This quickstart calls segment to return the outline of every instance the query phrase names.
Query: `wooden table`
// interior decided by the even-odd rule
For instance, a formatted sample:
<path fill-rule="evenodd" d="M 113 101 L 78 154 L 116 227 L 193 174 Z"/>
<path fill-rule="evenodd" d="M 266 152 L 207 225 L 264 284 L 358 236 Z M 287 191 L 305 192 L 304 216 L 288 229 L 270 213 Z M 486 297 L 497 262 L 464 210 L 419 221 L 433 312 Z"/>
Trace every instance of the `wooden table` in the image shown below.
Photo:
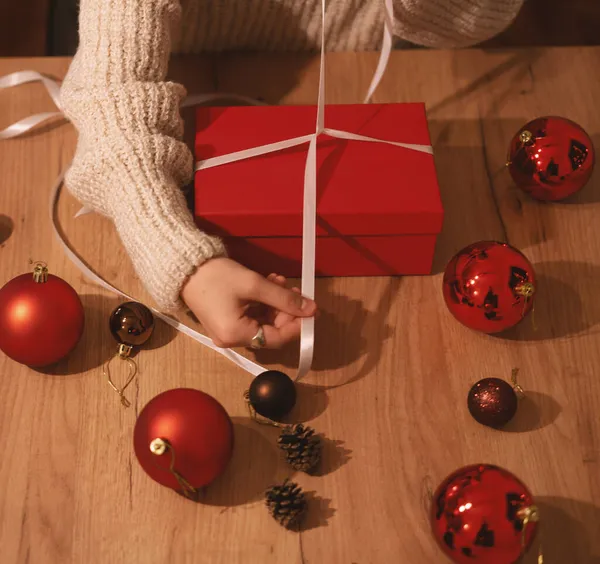
<path fill-rule="evenodd" d="M 317 299 L 325 313 L 319 321 L 315 368 L 301 387 L 298 416 L 327 437 L 322 476 L 295 476 L 311 497 L 311 511 L 303 533 L 286 532 L 270 518 L 261 500 L 263 490 L 288 472 L 275 447 L 276 430 L 250 423 L 241 397 L 251 378 L 218 355 L 160 323 L 149 347 L 138 356 L 140 375 L 133 390 L 134 408 L 123 409 L 103 378 L 101 364 L 116 350 L 106 320 L 119 300 L 89 283 L 66 258 L 51 233 L 47 209 L 50 186 L 73 155 L 77 136 L 71 126 L 48 127 L 17 140 L 0 143 L 2 245 L 0 249 L 0 284 L 29 269 L 28 260 L 44 260 L 79 291 L 88 314 L 84 338 L 72 356 L 49 374 L 33 371 L 0 357 L 0 560 L 3 564 L 238 563 L 430 564 L 445 561 L 429 532 L 428 494 L 449 472 L 466 463 L 490 462 L 514 471 L 535 493 L 542 516 L 546 564 L 600 563 L 600 380 L 600 302 L 597 297 L 600 274 L 600 174 L 596 174 L 574 203 L 549 205 L 533 202 L 514 188 L 504 167 L 508 140 L 527 119 L 544 114 L 565 115 L 584 126 L 600 148 L 599 80 L 600 48 L 568 48 L 501 52 L 395 52 L 375 102 L 426 101 L 446 216 L 431 277 L 320 280 Z M 202 505 L 189 502 L 148 479 L 132 453 L 132 431 L 137 412 L 157 393 L 180 386 L 198 387 L 220 400 L 235 422 L 236 450 L 228 472 L 207 491 Z M 540 279 L 536 308 L 537 332 L 526 322 L 508 339 L 472 333 L 453 320 L 444 306 L 440 274 L 451 255 L 470 242 L 489 238 L 506 240 L 523 250 L 534 264 Z M 314 103 L 319 61 L 308 58 L 232 56 L 212 59 L 174 60 L 171 73 L 193 92 L 233 91 L 282 103 Z M 73 220 L 79 204 L 65 192 L 60 201 L 59 220 L 72 247 L 104 278 L 143 301 L 147 298 L 107 220 L 92 215 Z M 476 424 L 465 407 L 468 388 L 481 377 L 508 377 L 515 366 L 528 396 L 507 431 L 494 431 Z M 376 55 L 334 54 L 327 58 L 327 101 L 360 102 L 376 65 Z M 53 108 L 40 84 L 0 92 L 0 128 L 32 113 Z M 0 60 L 0 75 L 30 67 L 62 78 L 70 61 L 61 59 Z M 261 363 L 291 371 L 297 356 L 294 350 L 258 356 Z"/>

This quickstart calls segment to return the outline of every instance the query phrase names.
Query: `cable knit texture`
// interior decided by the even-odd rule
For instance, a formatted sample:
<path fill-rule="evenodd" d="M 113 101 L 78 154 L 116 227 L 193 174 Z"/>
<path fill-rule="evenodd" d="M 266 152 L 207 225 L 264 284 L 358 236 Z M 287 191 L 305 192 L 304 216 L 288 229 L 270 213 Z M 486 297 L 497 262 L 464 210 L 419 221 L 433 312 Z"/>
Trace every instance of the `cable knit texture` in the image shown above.
<path fill-rule="evenodd" d="M 203 261 L 226 254 L 221 240 L 198 231 L 180 188 L 191 180 L 194 159 L 182 140 L 182 122 L 178 107 L 185 94 L 184 86 L 165 81 L 170 53 L 240 50 L 284 51 L 313 51 L 320 48 L 321 0 L 130 0 L 80 0 L 80 46 L 61 89 L 63 110 L 79 130 L 79 140 L 73 164 L 65 180 L 69 189 L 82 203 L 111 218 L 136 270 L 161 310 L 175 310 L 181 305 L 179 293 L 185 281 Z M 431 47 L 463 47 L 483 41 L 506 28 L 517 14 L 524 0 L 394 0 L 396 36 L 408 42 Z M 374 50 L 380 47 L 383 24 L 383 0 L 327 0 L 326 49 L 331 51 Z"/>

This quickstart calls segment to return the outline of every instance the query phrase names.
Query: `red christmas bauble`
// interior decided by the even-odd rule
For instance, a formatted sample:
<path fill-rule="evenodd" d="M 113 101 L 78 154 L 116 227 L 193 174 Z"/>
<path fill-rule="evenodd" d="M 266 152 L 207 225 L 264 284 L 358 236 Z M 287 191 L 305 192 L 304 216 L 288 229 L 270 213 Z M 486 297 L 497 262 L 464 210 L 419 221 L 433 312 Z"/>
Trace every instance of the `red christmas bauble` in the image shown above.
<path fill-rule="evenodd" d="M 518 561 L 531 545 L 537 531 L 537 512 L 532 495 L 524 484 L 510 472 L 492 465 L 480 464 L 464 467 L 454 472 L 441 483 L 434 495 L 432 503 L 431 520 L 433 533 L 443 551 L 457 564 L 470 564 L 478 562 L 485 564 L 512 564 Z"/>
<path fill-rule="evenodd" d="M 541 117 L 527 123 L 516 133 L 510 143 L 508 161 L 508 169 L 516 185 L 536 199 L 546 201 L 556 201 L 564 199 L 578 191 L 588 182 L 594 167 L 595 153 L 592 141 L 586 132 L 577 124 L 567 119 L 559 117 Z"/>
<path fill-rule="evenodd" d="M 23 274 L 12 279 L 0 289 L 0 349 L 8 356 L 19 363 L 33 367 L 43 367 L 51 365 L 66 357 L 75 347 L 81 338 L 84 326 L 84 310 L 79 296 L 69 284 L 59 277 L 49 274 L 45 267 L 36 266 L 33 274 Z"/>
<path fill-rule="evenodd" d="M 210 395 L 195 389 L 180 388 L 166 391 L 153 398 L 143 409 L 137 419 L 134 430 L 134 448 L 137 459 L 144 470 L 152 479 L 164 486 L 180 491 L 182 487 L 173 470 L 194 488 L 200 488 L 209 484 L 224 471 L 232 455 L 233 441 L 233 426 L 229 416 L 221 404 Z M 159 439 L 168 445 L 168 450 L 159 456 L 151 449 L 152 442 Z"/>
<path fill-rule="evenodd" d="M 468 246 L 455 255 L 447 265 L 443 280 L 443 293 L 446 305 L 455 318 L 469 328 L 486 333 L 497 333 L 509 329 L 521 321 L 532 310 L 536 284 L 535 273 L 531 264 L 521 252 L 507 244 L 490 241 L 482 241 Z"/>

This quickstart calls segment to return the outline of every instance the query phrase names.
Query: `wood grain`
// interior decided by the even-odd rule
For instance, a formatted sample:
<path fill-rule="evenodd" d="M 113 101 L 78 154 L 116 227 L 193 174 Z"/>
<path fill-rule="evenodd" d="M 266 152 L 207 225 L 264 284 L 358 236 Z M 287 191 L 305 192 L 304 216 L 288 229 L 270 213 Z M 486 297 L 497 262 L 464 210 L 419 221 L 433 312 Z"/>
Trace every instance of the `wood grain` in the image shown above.
<path fill-rule="evenodd" d="M 124 410 L 102 377 L 100 366 L 114 350 L 106 319 L 119 300 L 87 282 L 68 261 L 51 235 L 47 204 L 50 186 L 74 153 L 76 134 L 68 124 L 0 144 L 0 193 L 0 285 L 29 268 L 28 260 L 43 259 L 81 294 L 87 312 L 86 334 L 73 355 L 49 373 L 39 373 L 0 357 L 0 537 L 1 563 L 302 563 L 384 563 L 430 564 L 444 561 L 430 534 L 428 520 L 428 491 L 459 465 L 483 461 L 498 464 L 518 474 L 531 488 L 541 506 L 546 563 L 600 563 L 600 466 L 599 304 L 596 297 L 600 270 L 600 239 L 597 228 L 600 197 L 598 173 L 573 203 L 548 205 L 532 202 L 513 187 L 503 165 L 509 137 L 527 120 L 540 114 L 560 114 L 579 122 L 600 146 L 599 82 L 600 48 L 564 48 L 499 52 L 395 52 L 375 100 L 381 102 L 426 101 L 446 216 L 436 253 L 434 274 L 428 277 L 318 280 L 317 299 L 324 312 L 319 322 L 315 369 L 301 385 L 297 416 L 327 436 L 322 476 L 295 476 L 311 497 L 311 514 L 302 534 L 284 532 L 268 515 L 260 500 L 263 489 L 289 474 L 274 445 L 276 431 L 249 423 L 241 397 L 251 378 L 220 357 L 160 323 L 149 347 L 139 354 L 140 376 L 132 390 L 133 408 Z M 157 393 L 178 386 L 196 386 L 218 398 L 234 419 L 237 440 L 234 458 L 226 474 L 207 490 L 202 504 L 194 504 L 153 483 L 139 467 L 132 452 L 132 429 L 139 409 Z M 533 262 L 540 277 L 536 332 L 526 323 L 506 339 L 475 334 L 455 323 L 445 309 L 440 289 L 442 271 L 447 260 L 466 243 L 485 238 L 504 239 L 521 248 Z M 194 93 L 215 89 L 262 97 L 271 103 L 313 103 L 317 96 L 318 60 L 286 57 L 229 57 L 178 60 L 172 71 Z M 148 299 L 108 221 L 92 215 L 73 220 L 78 205 L 66 192 L 60 199 L 59 221 L 73 248 L 107 280 L 140 299 Z M 506 432 L 493 431 L 475 424 L 465 407 L 469 385 L 484 376 L 509 377 L 512 367 L 519 367 L 528 398 Z M 327 59 L 327 101 L 343 103 L 361 101 L 377 61 L 374 55 L 331 54 Z M 28 85 L 16 91 L 0 91 L 0 127 L 52 106 L 40 86 Z M 63 77 L 69 60 L 0 60 L 0 75 L 29 67 Z M 266 366 L 294 370 L 295 350 L 258 355 Z"/>

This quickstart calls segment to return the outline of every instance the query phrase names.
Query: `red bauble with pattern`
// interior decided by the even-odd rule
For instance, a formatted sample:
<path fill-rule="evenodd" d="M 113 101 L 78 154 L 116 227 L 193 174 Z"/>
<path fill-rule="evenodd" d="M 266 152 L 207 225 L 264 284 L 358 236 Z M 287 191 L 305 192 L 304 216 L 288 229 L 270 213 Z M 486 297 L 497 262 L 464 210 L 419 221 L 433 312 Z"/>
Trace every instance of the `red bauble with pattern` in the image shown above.
<path fill-rule="evenodd" d="M 524 125 L 515 135 L 510 143 L 508 159 L 508 169 L 516 185 L 534 198 L 544 201 L 555 201 L 562 200 L 579 191 L 589 180 L 593 171 L 595 160 L 595 153 L 592 141 L 589 136 L 578 124 L 561 117 L 540 117 Z"/>
<path fill-rule="evenodd" d="M 533 308 L 536 286 L 536 281 L 533 267 L 527 258 L 519 251 L 508 244 L 489 241 L 482 241 L 468 246 L 455 255 L 447 265 L 443 280 L 443 293 L 446 305 L 456 319 L 469 328 L 486 333 L 500 333 L 518 324 Z"/>
<path fill-rule="evenodd" d="M 431 519 L 433 533 L 441 549 L 457 564 L 512 564 L 517 562 L 530 547 L 536 535 L 538 515 L 532 495 L 526 486 L 509 471 L 488 464 L 479 464 L 462 468 L 454 472 L 443 481 L 436 491 L 432 502 Z"/>
<path fill-rule="evenodd" d="M 67 356 L 75 347 L 82 336 L 84 325 L 84 310 L 77 292 L 64 280 L 48 273 L 47 268 L 38 264 L 33 273 L 23 274 L 12 279 L 0 289 L 0 349 L 8 356 L 17 362 L 32 367 L 46 367 L 54 364 Z"/>
<path fill-rule="evenodd" d="M 233 426 L 229 416 L 221 404 L 213 397 L 199 390 L 183 388 L 166 391 L 153 398 L 142 410 L 137 419 L 134 430 L 134 448 L 137 459 L 144 470 L 151 478 L 160 484 L 178 491 L 182 491 L 181 484 L 176 477 L 176 473 L 194 488 L 200 488 L 209 484 L 222 474 L 230 461 L 233 445 Z M 151 449 L 151 445 L 157 438 L 168 444 L 168 451 L 158 457 Z"/>

